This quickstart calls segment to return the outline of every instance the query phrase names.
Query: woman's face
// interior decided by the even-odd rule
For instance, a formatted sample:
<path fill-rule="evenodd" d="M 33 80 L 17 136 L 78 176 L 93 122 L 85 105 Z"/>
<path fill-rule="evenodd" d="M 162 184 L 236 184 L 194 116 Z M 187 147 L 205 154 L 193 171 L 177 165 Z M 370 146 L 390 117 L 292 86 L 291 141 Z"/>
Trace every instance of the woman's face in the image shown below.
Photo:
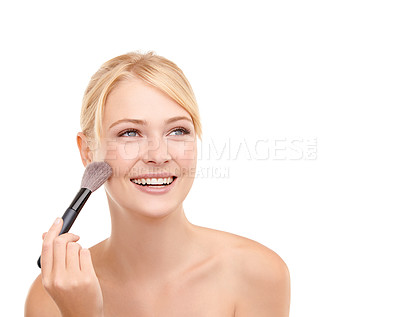
<path fill-rule="evenodd" d="M 103 129 L 100 145 L 94 154 L 94 161 L 105 161 L 110 164 L 113 169 L 113 174 L 105 185 L 107 195 L 110 202 L 120 210 L 137 213 L 150 217 L 161 217 L 167 215 L 181 206 L 193 183 L 195 173 L 197 157 L 197 145 L 193 122 L 187 111 L 165 94 L 153 87 L 138 79 L 134 79 L 120 82 L 109 95 L 106 102 L 103 120 Z"/>

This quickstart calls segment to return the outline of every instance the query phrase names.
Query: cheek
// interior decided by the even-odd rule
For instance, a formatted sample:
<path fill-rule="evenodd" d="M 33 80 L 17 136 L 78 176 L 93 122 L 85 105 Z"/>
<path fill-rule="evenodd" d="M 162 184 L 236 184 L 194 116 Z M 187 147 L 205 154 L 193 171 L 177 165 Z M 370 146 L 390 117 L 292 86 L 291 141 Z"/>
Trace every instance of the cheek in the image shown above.
<path fill-rule="evenodd" d="M 108 140 L 102 142 L 101 146 L 97 149 L 96 154 L 96 160 L 105 161 L 110 164 L 113 169 L 113 175 L 118 177 L 124 175 L 129 172 L 132 165 L 138 159 L 139 147 L 138 142 L 117 142 L 113 140 Z"/>
<path fill-rule="evenodd" d="M 197 146 L 195 142 L 188 141 L 182 141 L 178 142 L 170 142 L 168 147 L 169 153 L 179 166 L 180 170 L 180 174 L 186 178 L 185 183 L 187 182 L 191 184 L 196 175 L 197 155 Z"/>
<path fill-rule="evenodd" d="M 133 160 L 137 160 L 140 154 L 140 144 L 137 142 L 123 142 L 125 143 L 121 143 L 117 144 L 117 146 L 116 157 L 121 160 L 131 161 Z"/>
<path fill-rule="evenodd" d="M 182 162 L 187 162 L 187 164 L 194 164 L 190 162 L 195 162 L 197 159 L 197 149 L 196 142 L 194 141 L 181 141 L 177 142 L 171 141 L 168 144 L 168 150 L 170 155 L 176 160 Z"/>
<path fill-rule="evenodd" d="M 109 161 L 116 160 L 133 160 L 137 158 L 139 154 L 140 147 L 138 142 L 118 142 L 112 138 L 107 140 L 103 140 L 99 148 L 95 149 L 95 153 L 96 157 L 100 160 L 101 159 Z"/>

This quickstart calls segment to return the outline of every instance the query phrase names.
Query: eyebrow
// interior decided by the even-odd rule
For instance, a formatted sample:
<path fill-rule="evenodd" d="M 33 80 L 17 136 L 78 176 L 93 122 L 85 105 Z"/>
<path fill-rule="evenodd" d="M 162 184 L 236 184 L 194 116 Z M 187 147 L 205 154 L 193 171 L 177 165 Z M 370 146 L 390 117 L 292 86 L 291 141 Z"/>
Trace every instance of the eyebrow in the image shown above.
<path fill-rule="evenodd" d="M 111 124 L 109 128 L 110 129 L 114 126 L 120 123 L 125 122 L 129 122 L 141 125 L 148 125 L 148 122 L 145 120 L 133 119 L 126 118 L 119 120 Z M 178 116 L 170 118 L 164 121 L 167 124 L 180 120 L 186 120 L 192 123 L 192 120 L 189 118 L 185 116 Z"/>

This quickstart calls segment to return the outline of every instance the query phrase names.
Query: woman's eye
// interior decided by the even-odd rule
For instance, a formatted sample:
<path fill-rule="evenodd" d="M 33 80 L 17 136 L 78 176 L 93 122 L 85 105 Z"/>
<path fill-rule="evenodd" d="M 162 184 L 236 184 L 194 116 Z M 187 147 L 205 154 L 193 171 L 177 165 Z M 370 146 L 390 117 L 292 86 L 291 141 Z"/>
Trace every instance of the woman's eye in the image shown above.
<path fill-rule="evenodd" d="M 120 136 L 135 137 L 139 135 L 137 130 L 131 129 L 129 130 L 127 130 L 122 132 L 117 136 Z"/>
<path fill-rule="evenodd" d="M 140 136 L 139 131 L 135 129 L 130 129 L 123 131 L 118 134 L 118 137 L 136 137 Z M 169 133 L 169 135 L 178 136 L 189 134 L 190 134 L 190 130 L 189 130 L 185 128 L 181 127 L 173 130 Z"/>
<path fill-rule="evenodd" d="M 182 135 L 189 134 L 190 132 L 190 131 L 184 128 L 176 128 L 178 129 L 174 129 L 170 134 L 171 135 Z"/>

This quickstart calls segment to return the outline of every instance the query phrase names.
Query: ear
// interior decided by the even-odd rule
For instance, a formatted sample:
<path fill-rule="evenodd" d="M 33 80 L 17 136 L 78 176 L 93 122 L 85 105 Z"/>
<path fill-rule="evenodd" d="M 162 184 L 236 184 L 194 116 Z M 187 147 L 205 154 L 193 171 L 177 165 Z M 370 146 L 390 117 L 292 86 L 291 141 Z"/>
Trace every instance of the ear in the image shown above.
<path fill-rule="evenodd" d="M 88 139 L 82 132 L 79 132 L 77 135 L 77 143 L 80 153 L 82 162 L 85 167 L 90 163 L 93 162 L 93 154 L 89 146 Z"/>

